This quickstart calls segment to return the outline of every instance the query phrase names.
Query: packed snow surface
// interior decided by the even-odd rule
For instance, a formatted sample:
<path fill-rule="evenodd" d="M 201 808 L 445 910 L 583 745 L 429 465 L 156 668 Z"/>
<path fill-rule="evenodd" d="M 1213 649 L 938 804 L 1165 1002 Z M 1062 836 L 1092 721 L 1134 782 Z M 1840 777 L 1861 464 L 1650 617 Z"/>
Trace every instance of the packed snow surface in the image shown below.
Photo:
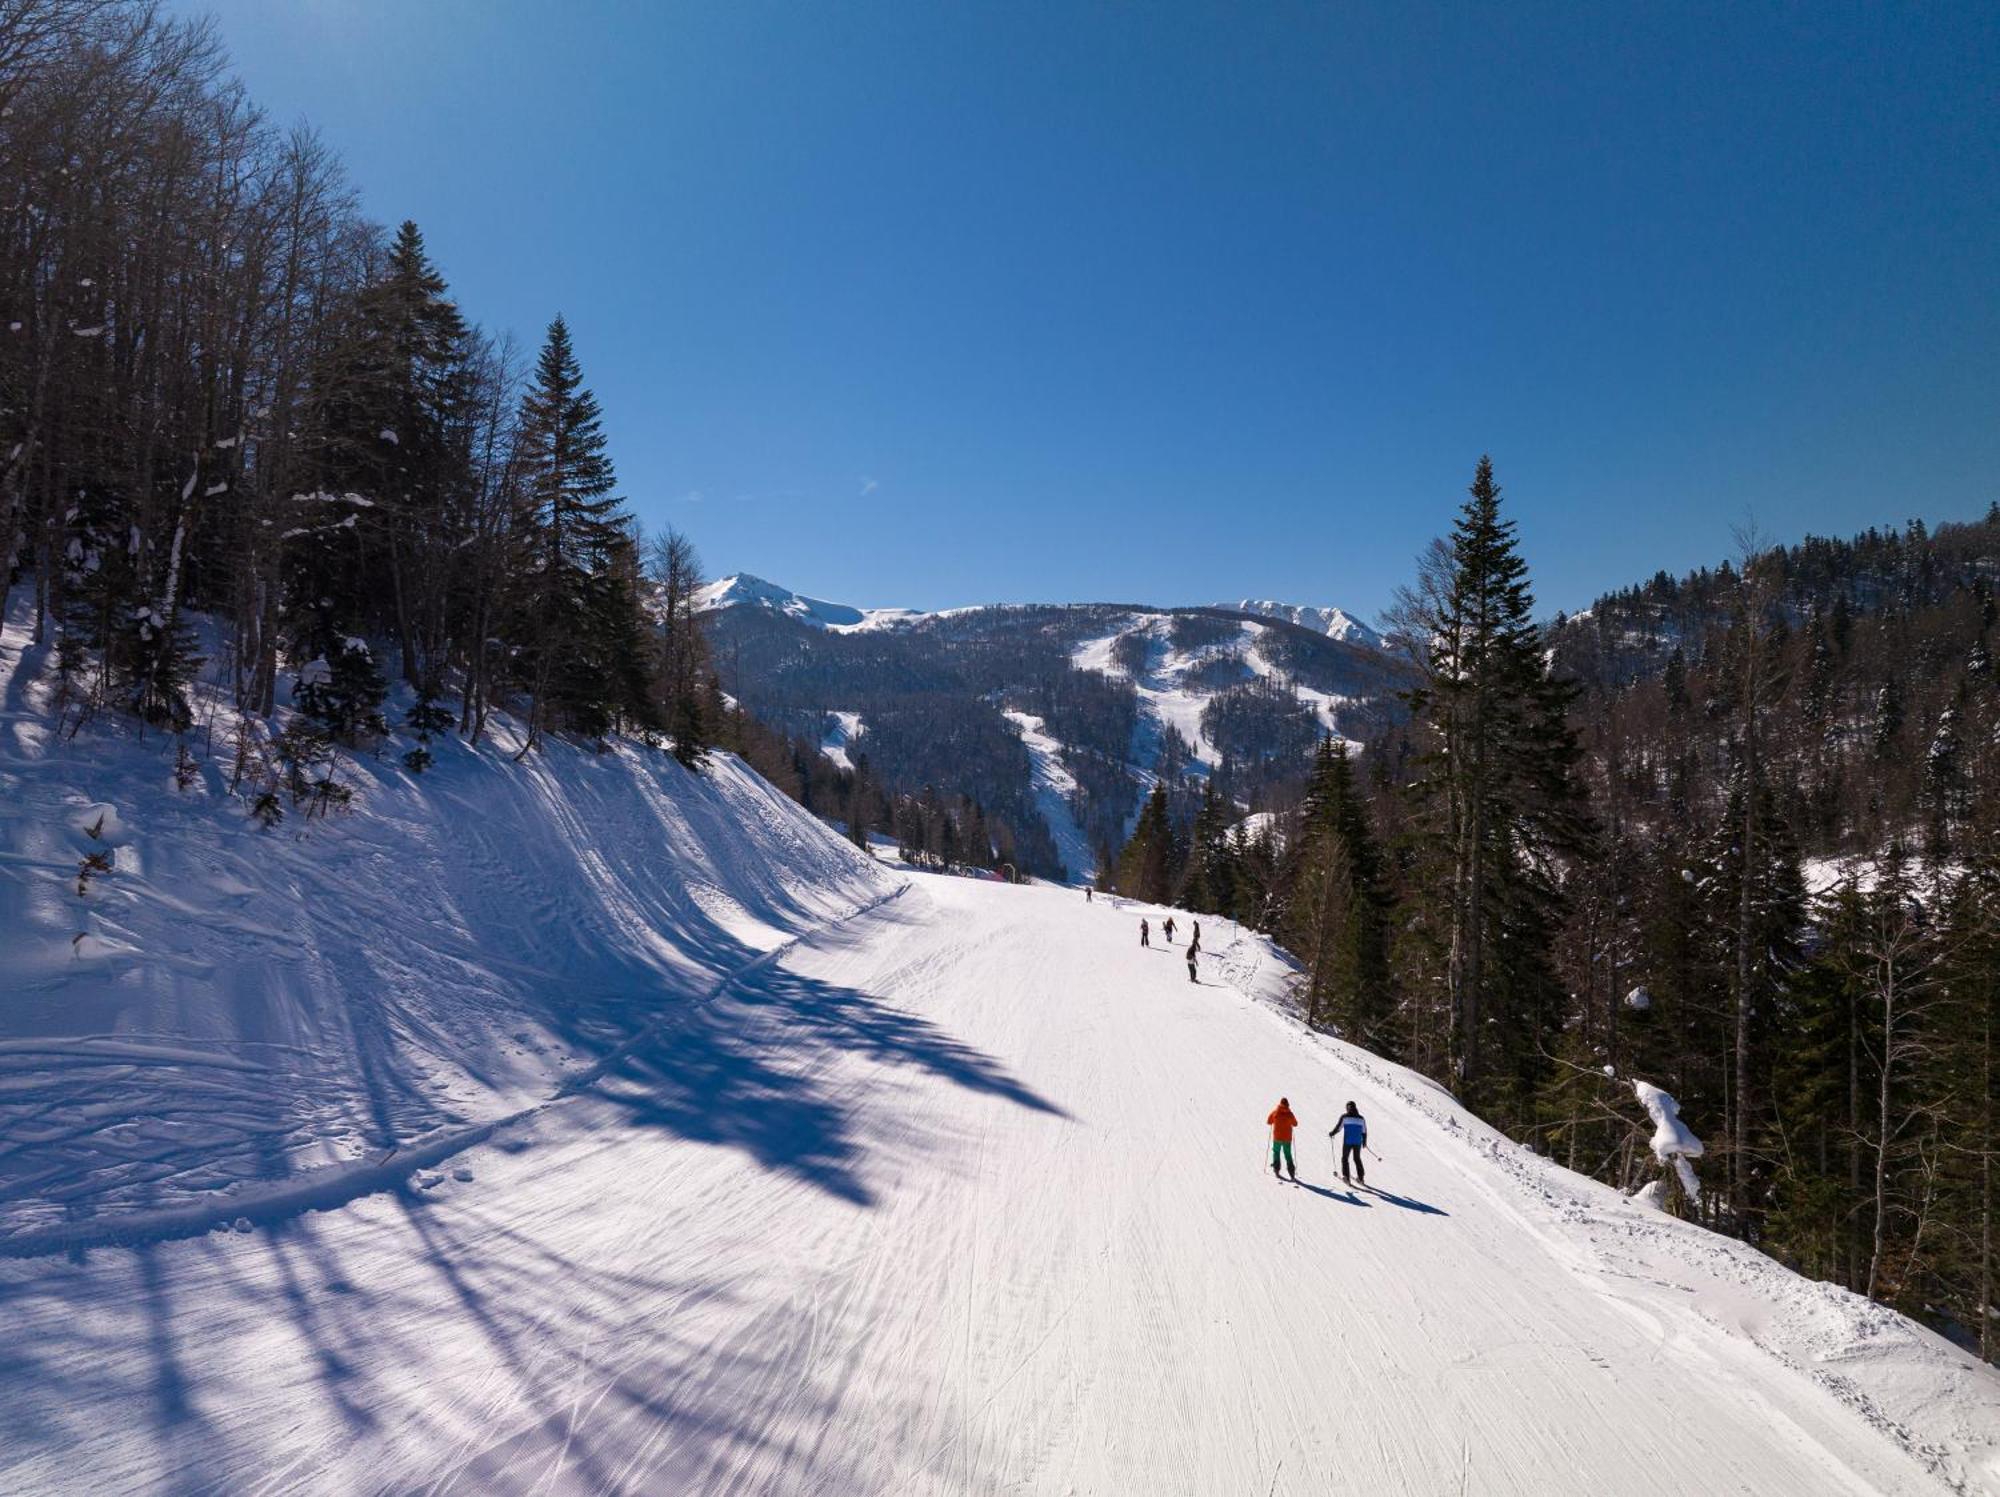
<path fill-rule="evenodd" d="M 1136 909 L 1067 891 L 925 877 L 898 898 L 815 932 L 688 1009 L 582 1089 L 456 1157 L 469 1181 L 434 1168 L 337 1210 L 186 1240 L 0 1264 L 10 1355 L 0 1363 L 0 1486 L 7 1490 L 1300 1493 L 1597 1493 L 1629 1490 L 1633 1472 L 1672 1470 L 1678 1490 L 1799 1495 L 1999 1489 L 2000 1380 L 1898 1316 L 1566 1173 L 1502 1141 L 1410 1074 L 1304 1032 L 1272 1003 L 1282 974 L 1264 947 L 1209 921 L 1204 985 L 1189 986 L 1177 950 L 1136 948 Z M 1371 1189 L 1340 1186 L 1324 1134 L 1350 1097 L 1371 1119 Z M 1270 1177 L 1262 1118 L 1282 1092 L 1302 1117 L 1302 1185 Z"/>
<path fill-rule="evenodd" d="M 1265 942 L 1205 919 L 1200 985 L 1189 984 L 1179 948 L 1136 946 L 1141 907 L 1068 889 L 901 874 L 872 865 L 730 761 L 696 781 L 657 756 L 451 750 L 421 782 L 372 762 L 352 816 L 264 837 L 211 787 L 173 791 L 170 750 L 98 727 L 59 743 L 15 672 L 0 695 L 0 948 L 10 1049 L 0 1052 L 0 1133 L 13 1257 L 0 1257 L 0 1492 L 1611 1493 L 1645 1488 L 1766 1494 L 2000 1492 L 2000 1377 L 1905 1318 L 1600 1187 L 1507 1142 L 1415 1075 L 1300 1027 L 1282 1000 L 1289 968 Z M 130 953 L 81 969 L 67 964 L 77 846 L 117 838 L 116 887 L 91 928 Z M 305 1175 L 294 1129 L 317 1119 L 367 1143 L 344 1190 L 274 1202 L 260 1192 Z M 1370 1118 L 1369 1187 L 1341 1185 L 1326 1134 L 1349 1099 Z M 1271 1177 L 1263 1119 L 1282 1093 L 1301 1117 L 1299 1185 Z"/>
<path fill-rule="evenodd" d="M 298 807 L 267 833 L 226 793 L 230 758 L 205 758 L 187 791 L 174 788 L 174 742 L 104 713 L 74 737 L 57 732 L 19 611 L 0 632 L 0 1253 L 52 1237 L 83 1241 L 139 1222 L 178 1223 L 340 1194 L 340 1181 L 370 1179 L 385 1151 L 435 1143 L 541 1102 L 694 992 L 806 930 L 884 895 L 890 877 L 729 756 L 695 777 L 662 752 L 623 745 L 604 755 L 559 743 L 515 763 L 515 730 L 503 720 L 479 750 L 448 736 L 433 743 L 436 767 L 417 777 L 391 752 L 342 759 L 357 809 L 310 823 Z"/>

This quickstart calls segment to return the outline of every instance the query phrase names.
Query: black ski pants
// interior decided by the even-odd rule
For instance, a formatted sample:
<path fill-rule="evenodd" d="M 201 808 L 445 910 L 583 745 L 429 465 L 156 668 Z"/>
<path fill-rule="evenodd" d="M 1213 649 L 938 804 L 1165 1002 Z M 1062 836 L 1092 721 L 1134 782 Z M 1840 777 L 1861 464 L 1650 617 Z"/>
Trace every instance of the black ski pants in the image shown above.
<path fill-rule="evenodd" d="M 1365 1183 L 1365 1171 L 1362 1154 L 1363 1146 L 1358 1144 L 1344 1143 L 1341 1150 L 1341 1170 L 1344 1182 L 1349 1180 L 1350 1159 L 1352 1162 L 1353 1178 Z"/>

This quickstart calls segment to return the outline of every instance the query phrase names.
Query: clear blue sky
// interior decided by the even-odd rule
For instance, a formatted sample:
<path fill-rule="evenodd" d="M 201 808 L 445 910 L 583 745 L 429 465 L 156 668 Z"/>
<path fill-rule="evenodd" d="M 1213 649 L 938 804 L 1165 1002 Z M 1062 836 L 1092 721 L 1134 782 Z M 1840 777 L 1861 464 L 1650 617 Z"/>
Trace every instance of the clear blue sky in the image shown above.
<path fill-rule="evenodd" d="M 640 515 L 687 529 L 714 573 L 743 569 L 842 602 L 928 606 L 995 600 L 1211 601 L 1251 594 L 1375 611 L 1450 516 L 1480 451 L 1492 451 L 1548 609 L 1645 576 L 1722 557 L 1746 512 L 1776 538 L 1978 514 L 2000 491 L 2000 5 L 1953 5 L 1314 5 L 677 3 L 501 0 L 177 0 L 216 17 L 249 91 L 280 122 L 309 118 L 344 156 L 372 217 L 416 220 L 469 315 L 532 343 L 560 309 L 605 409 L 624 492 Z"/>

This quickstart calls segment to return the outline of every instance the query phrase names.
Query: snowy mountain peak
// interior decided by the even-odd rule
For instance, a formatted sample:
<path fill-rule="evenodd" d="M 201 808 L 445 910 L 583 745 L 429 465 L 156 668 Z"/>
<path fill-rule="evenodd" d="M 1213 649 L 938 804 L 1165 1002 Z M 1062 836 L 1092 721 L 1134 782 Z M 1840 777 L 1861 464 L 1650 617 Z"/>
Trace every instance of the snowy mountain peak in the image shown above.
<path fill-rule="evenodd" d="M 1235 603 L 1219 605 L 1236 611 L 1297 625 L 1346 643 L 1373 649 L 1382 647 L 1382 638 L 1377 631 L 1337 606 L 1298 605 L 1272 600 L 1245 599 Z"/>
<path fill-rule="evenodd" d="M 862 622 L 865 616 L 861 609 L 807 597 L 748 573 L 736 573 L 710 584 L 697 595 L 697 608 L 703 612 L 744 605 L 761 607 L 784 613 L 821 627 L 851 626 Z"/>
<path fill-rule="evenodd" d="M 758 607 L 788 615 L 806 625 L 837 632 L 878 627 L 919 616 L 905 609 L 862 609 L 805 596 L 748 573 L 736 573 L 708 585 L 697 596 L 697 611 L 710 612 L 738 606 Z"/>

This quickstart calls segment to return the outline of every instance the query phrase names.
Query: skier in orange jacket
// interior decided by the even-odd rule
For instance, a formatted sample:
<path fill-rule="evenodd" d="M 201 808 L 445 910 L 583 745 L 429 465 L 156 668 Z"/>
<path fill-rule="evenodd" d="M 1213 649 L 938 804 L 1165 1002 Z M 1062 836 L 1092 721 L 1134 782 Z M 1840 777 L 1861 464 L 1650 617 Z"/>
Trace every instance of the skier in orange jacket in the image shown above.
<path fill-rule="evenodd" d="M 1296 1167 L 1293 1159 L 1292 1140 L 1298 1119 L 1289 1107 L 1288 1099 L 1281 1097 L 1279 1104 L 1267 1117 L 1267 1124 L 1271 1129 L 1272 1144 L 1271 1153 L 1271 1166 L 1275 1177 L 1284 1179 L 1280 1169 L 1281 1156 L 1293 1182 L 1297 1180 Z"/>

